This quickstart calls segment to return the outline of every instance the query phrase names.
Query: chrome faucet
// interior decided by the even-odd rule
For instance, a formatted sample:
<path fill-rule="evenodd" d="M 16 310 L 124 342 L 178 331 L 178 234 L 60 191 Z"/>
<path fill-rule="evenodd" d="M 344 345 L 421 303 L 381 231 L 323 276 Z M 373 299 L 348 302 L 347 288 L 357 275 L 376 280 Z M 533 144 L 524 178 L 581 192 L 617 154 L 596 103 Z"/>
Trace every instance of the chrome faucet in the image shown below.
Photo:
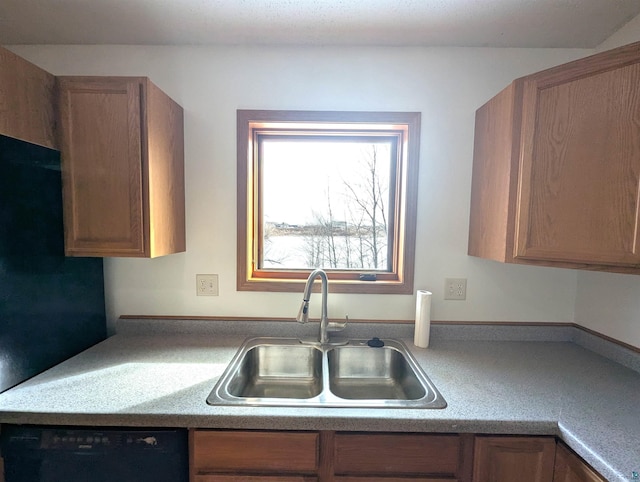
<path fill-rule="evenodd" d="M 324 270 L 320 269 L 316 269 L 310 273 L 305 286 L 302 303 L 296 319 L 300 323 L 308 323 L 309 302 L 313 285 L 316 278 L 320 278 L 322 284 L 321 289 L 322 302 L 319 337 L 318 341 L 322 346 L 329 343 L 328 331 L 340 331 L 346 327 L 346 323 L 329 322 L 328 315 L 328 304 L 327 300 L 328 296 L 328 279 Z"/>

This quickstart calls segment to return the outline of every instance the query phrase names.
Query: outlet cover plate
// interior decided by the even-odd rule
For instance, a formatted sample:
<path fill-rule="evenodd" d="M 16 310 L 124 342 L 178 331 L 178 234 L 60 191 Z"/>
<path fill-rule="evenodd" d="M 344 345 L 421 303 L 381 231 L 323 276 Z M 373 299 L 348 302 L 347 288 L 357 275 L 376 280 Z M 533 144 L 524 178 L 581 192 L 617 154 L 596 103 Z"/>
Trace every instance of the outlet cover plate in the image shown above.
<path fill-rule="evenodd" d="M 444 300 L 466 300 L 467 280 L 466 278 L 446 278 L 445 283 Z"/>
<path fill-rule="evenodd" d="M 218 296 L 218 274 L 196 274 L 196 296 Z"/>

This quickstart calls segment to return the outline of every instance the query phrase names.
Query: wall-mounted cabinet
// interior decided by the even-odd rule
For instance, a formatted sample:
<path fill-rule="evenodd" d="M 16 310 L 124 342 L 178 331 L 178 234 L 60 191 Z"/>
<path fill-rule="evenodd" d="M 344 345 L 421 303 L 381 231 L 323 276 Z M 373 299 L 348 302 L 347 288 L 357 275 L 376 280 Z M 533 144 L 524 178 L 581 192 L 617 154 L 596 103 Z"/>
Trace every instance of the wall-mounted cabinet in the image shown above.
<path fill-rule="evenodd" d="M 640 271 L 640 42 L 582 59 L 516 80 L 477 111 L 476 121 L 469 244 L 470 255 L 511 263 L 533 264 L 635 273 Z"/>
<path fill-rule="evenodd" d="M 153 257 L 185 251 L 184 145 L 182 108 L 146 78 L 118 77 L 57 77 L 58 91 L 62 164 L 66 254 L 70 256 L 100 256 Z"/>
<path fill-rule="evenodd" d="M 55 135 L 55 77 L 49 73 L 4 48 L 0 47 L 0 135 L 15 138 L 54 149 L 58 148 Z"/>

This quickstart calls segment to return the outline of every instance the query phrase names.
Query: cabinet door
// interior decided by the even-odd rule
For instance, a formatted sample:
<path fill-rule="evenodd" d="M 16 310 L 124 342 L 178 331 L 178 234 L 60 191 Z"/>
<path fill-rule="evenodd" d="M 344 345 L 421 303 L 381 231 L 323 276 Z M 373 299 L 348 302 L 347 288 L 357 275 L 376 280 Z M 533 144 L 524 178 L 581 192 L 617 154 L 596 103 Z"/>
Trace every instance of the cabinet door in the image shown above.
<path fill-rule="evenodd" d="M 55 137 L 55 96 L 54 91 L 55 77 L 51 74 L 32 64 L 8 50 L 0 46 L 0 134 L 47 147 L 57 149 L 58 147 Z"/>
<path fill-rule="evenodd" d="M 601 477 L 594 471 L 581 459 L 571 451 L 563 443 L 558 443 L 556 454 L 553 482 L 605 482 L 605 479 Z"/>
<path fill-rule="evenodd" d="M 638 236 L 640 185 L 640 43 L 631 46 L 584 59 L 525 78 L 523 86 L 519 215 L 517 223 L 516 257 L 531 259 L 610 265 L 640 265 L 640 240 Z"/>
<path fill-rule="evenodd" d="M 556 442 L 553 437 L 501 437 L 479 436 L 475 439 L 473 482 L 552 482 Z"/>
<path fill-rule="evenodd" d="M 139 79 L 123 79 L 111 78 L 87 80 L 62 78 L 59 82 L 62 141 L 62 158 L 65 225 L 65 246 L 67 255 L 97 255 L 142 256 L 146 252 L 145 241 L 148 220 L 143 211 L 142 122 L 141 116 L 142 88 Z"/>

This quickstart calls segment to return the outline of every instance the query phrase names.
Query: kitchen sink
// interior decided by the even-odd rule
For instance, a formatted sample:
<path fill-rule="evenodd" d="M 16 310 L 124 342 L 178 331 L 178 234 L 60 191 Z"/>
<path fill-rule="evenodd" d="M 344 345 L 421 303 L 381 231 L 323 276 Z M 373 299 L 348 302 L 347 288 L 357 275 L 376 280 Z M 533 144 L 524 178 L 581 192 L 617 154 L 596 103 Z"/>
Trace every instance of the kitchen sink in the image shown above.
<path fill-rule="evenodd" d="M 299 344 L 260 344 L 250 347 L 241 358 L 227 386 L 228 395 L 238 398 L 272 398 L 309 399 L 320 394 L 323 386 L 322 373 L 322 351 L 311 346 Z"/>
<path fill-rule="evenodd" d="M 331 392 L 337 396 L 345 399 L 362 400 L 372 399 L 405 400 L 419 400 L 426 396 L 427 388 L 421 382 L 415 370 L 409 363 L 406 356 L 396 348 L 386 344 L 382 347 L 372 348 L 366 345 L 352 346 L 347 346 L 331 349 L 327 353 L 329 372 L 329 384 Z"/>
<path fill-rule="evenodd" d="M 446 408 L 446 402 L 418 365 L 412 355 L 401 341 L 391 339 L 377 340 L 373 343 L 369 340 L 350 340 L 339 346 L 316 344 L 290 338 L 249 338 L 240 348 L 206 400 L 209 405 L 262 406 L 355 407 L 408 408 Z"/>

